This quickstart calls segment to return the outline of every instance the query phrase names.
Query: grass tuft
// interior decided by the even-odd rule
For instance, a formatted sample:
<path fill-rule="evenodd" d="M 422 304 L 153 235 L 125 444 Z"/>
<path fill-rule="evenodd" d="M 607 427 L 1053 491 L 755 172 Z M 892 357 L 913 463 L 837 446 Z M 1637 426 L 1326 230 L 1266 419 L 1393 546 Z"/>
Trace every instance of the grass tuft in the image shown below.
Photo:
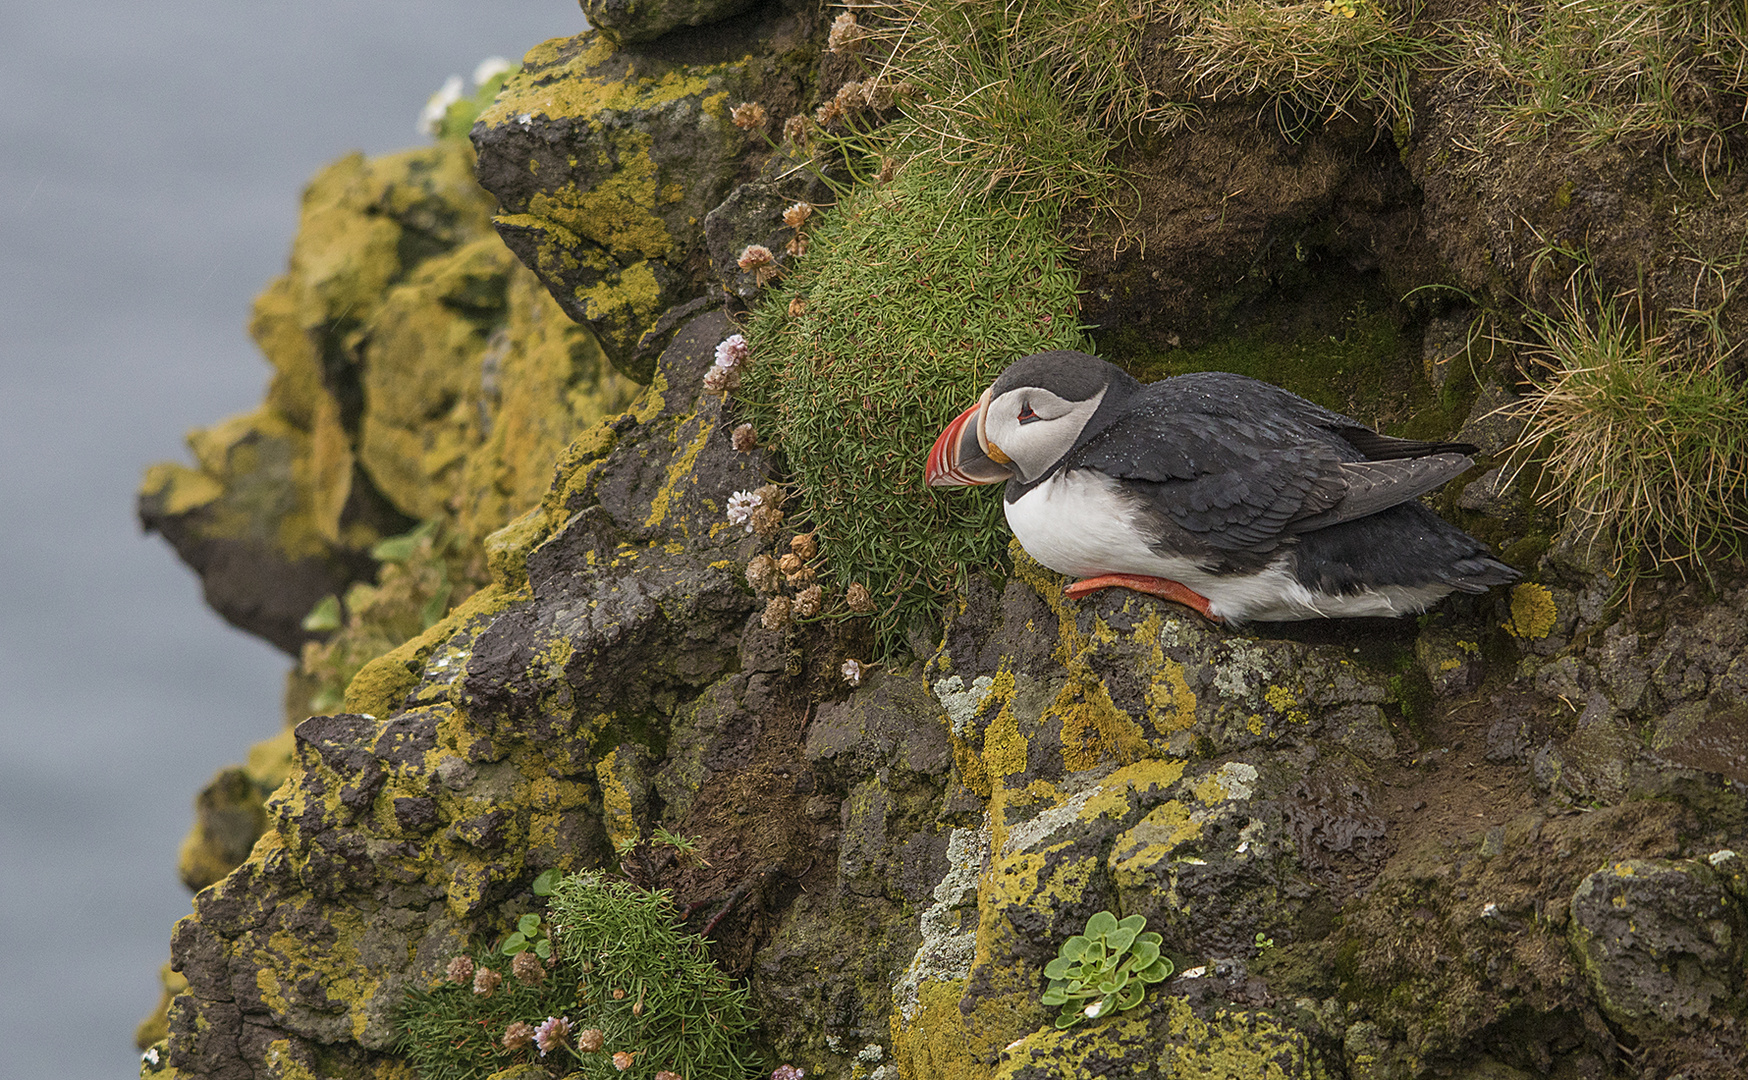
<path fill-rule="evenodd" d="M 995 0 L 884 0 L 852 6 L 869 25 L 868 39 L 884 77 L 906 81 L 919 91 L 905 102 L 905 113 L 913 126 L 903 151 L 952 170 L 961 196 L 1000 195 L 1022 210 L 1034 204 L 1105 203 L 1117 178 L 1111 152 L 1137 125 L 1166 122 L 1179 114 L 1148 87 L 1141 58 L 1143 33 L 1170 5 L 1164 0 L 1035 0 L 1018 4 Z"/>
<path fill-rule="evenodd" d="M 1284 4 L 1269 0 L 1202 0 L 1196 3 L 1176 47 L 1185 59 L 1188 76 L 1198 96 L 1211 101 L 1263 95 L 1273 100 L 1282 129 L 1291 133 L 1301 126 L 1291 114 L 1332 119 L 1362 107 L 1374 110 L 1383 126 L 1406 125 L 1413 115 L 1407 84 L 1412 63 L 1430 53 L 1430 43 L 1408 32 L 1409 15 L 1392 11 L 1371 0 L 1307 0 Z"/>
<path fill-rule="evenodd" d="M 1527 424 L 1516 453 L 1520 467 L 1533 454 L 1543 455 L 1539 502 L 1566 507 L 1569 521 L 1582 522 L 1594 542 L 1606 543 L 1621 576 L 1633 576 L 1644 558 L 1654 565 L 1703 568 L 1709 556 L 1740 554 L 1748 521 L 1748 388 L 1727 366 L 1729 350 L 1718 336 L 1704 332 L 1682 336 L 1656 332 L 1633 299 L 1599 297 L 1592 277 L 1583 271 L 1574 276 L 1556 313 L 1535 313 L 1528 322 L 1538 341 L 1523 345 L 1534 368 L 1533 386 L 1516 412 Z"/>
<path fill-rule="evenodd" d="M 1501 4 L 1486 24 L 1454 23 L 1447 28 L 1455 38 L 1459 68 L 1489 84 L 1494 138 L 1524 140 L 1556 128 L 1585 149 L 1622 139 L 1691 147 L 1707 168 L 1724 160 L 1728 133 L 1742 125 L 1748 90 L 1748 6 L 1716 0 L 1640 0 L 1626 5 L 1615 0 L 1560 0 Z"/>
<path fill-rule="evenodd" d="M 753 363 L 739 394 L 761 437 L 782 451 L 799 489 L 798 517 L 814 529 L 836 590 L 861 581 L 874 593 L 876 631 L 883 656 L 901 646 L 906 626 L 929 617 L 969 572 L 1000 569 L 1008 540 L 997 491 L 931 490 L 924 485 L 923 467 L 935 436 L 1013 360 L 1044 349 L 1085 347 L 1077 321 L 1076 282 L 1054 214 L 1044 205 L 1022 216 L 999 202 L 965 198 L 939 169 L 914 161 L 885 186 L 860 188 L 813 232 L 810 249 L 782 288 L 762 297 L 747 328 Z"/>

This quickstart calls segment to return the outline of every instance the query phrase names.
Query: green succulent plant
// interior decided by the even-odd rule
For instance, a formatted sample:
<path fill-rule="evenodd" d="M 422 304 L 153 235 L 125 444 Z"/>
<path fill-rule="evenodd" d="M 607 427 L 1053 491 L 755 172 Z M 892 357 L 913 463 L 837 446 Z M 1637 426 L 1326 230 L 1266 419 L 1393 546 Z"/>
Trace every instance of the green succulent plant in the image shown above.
<path fill-rule="evenodd" d="M 1147 984 L 1161 982 L 1173 972 L 1172 962 L 1161 954 L 1161 935 L 1143 931 L 1145 916 L 1135 914 L 1119 921 L 1110 911 L 1100 911 L 1088 919 L 1084 933 L 1069 938 L 1060 946 L 1059 955 L 1044 968 L 1051 982 L 1042 995 L 1042 1004 L 1063 1006 L 1054 1024 L 1063 1030 L 1083 1021 L 1132 1008 L 1140 1003 Z"/>

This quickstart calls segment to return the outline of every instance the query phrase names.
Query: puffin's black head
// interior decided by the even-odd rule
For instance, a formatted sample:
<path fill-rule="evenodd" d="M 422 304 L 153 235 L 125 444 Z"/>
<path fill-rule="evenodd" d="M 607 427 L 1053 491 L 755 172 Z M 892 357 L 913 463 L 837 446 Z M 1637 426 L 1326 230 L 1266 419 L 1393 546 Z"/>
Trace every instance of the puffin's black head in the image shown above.
<path fill-rule="evenodd" d="M 958 486 L 1016 479 L 1026 484 L 1044 475 L 1073 448 L 1115 385 L 1126 391 L 1137 384 L 1117 367 L 1084 353 L 1064 350 L 1034 354 L 1017 361 L 1004 370 L 976 405 L 962 413 L 937 440 L 928 460 L 927 477 L 930 486 Z"/>

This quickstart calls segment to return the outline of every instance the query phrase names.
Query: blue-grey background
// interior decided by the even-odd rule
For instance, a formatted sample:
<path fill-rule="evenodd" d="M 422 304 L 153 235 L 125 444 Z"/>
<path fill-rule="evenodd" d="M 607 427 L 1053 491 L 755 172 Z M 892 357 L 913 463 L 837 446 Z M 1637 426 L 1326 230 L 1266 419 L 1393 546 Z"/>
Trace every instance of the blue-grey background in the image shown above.
<path fill-rule="evenodd" d="M 537 42 L 586 27 L 572 0 L 302 0 L 295 2 L 84 0 L 0 0 L 0 931 L 0 1078 L 91 1080 L 138 1075 L 132 1030 L 155 1003 L 171 925 L 190 908 L 174 866 L 195 793 L 213 773 L 277 730 L 285 656 L 223 624 L 201 604 L 198 583 L 161 540 L 141 536 L 131 506 L 142 468 L 159 459 L 185 459 L 183 432 L 256 405 L 268 370 L 244 332 L 251 299 L 285 265 L 303 184 L 321 165 L 355 148 L 374 154 L 417 144 L 416 115 L 449 74 L 467 75 L 489 54 L 517 59 Z"/>

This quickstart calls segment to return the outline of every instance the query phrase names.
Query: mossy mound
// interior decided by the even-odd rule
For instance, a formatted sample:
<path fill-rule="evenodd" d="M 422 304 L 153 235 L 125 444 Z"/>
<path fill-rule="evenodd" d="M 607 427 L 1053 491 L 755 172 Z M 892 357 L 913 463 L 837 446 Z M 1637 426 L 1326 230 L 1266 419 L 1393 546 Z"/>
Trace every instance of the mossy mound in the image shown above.
<path fill-rule="evenodd" d="M 918 167 L 902 169 L 890 184 L 859 190 L 821 224 L 795 274 L 758 304 L 747 333 L 754 359 L 742 395 L 759 436 L 783 451 L 800 490 L 800 514 L 815 528 L 828 571 L 840 589 L 861 581 L 874 593 L 880 638 L 890 650 L 907 624 L 929 616 L 968 574 L 1000 569 L 1007 543 L 997 497 L 990 493 L 937 493 L 925 487 L 923 465 L 936 435 L 1012 361 L 1040 350 L 1084 347 L 1077 321 L 1077 280 L 1053 215 L 1015 216 L 998 203 L 962 202 L 941 173 Z"/>

